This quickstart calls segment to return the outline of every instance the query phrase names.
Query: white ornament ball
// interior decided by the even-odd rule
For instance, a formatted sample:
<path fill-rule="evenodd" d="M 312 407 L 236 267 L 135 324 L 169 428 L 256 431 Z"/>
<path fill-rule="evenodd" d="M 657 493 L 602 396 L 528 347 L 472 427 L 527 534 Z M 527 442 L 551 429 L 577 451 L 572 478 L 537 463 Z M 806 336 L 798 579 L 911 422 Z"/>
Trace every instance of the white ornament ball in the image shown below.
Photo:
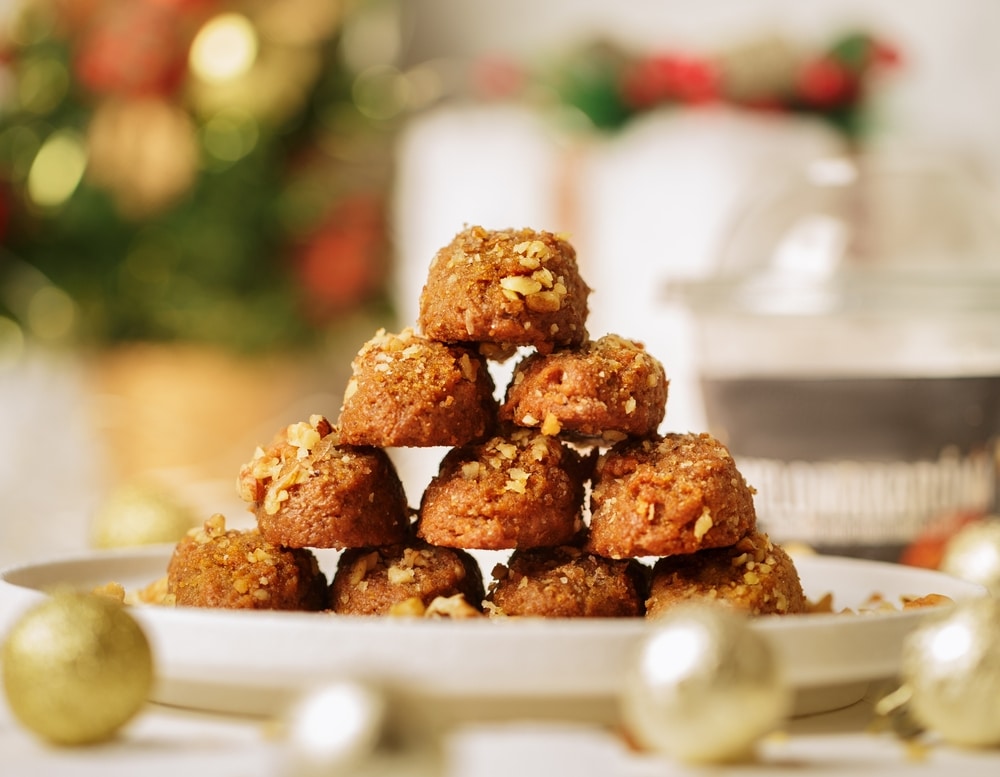
<path fill-rule="evenodd" d="M 994 596 L 1000 596 L 1000 517 L 990 516 L 965 525 L 946 544 L 940 565 L 941 570 L 955 577 L 982 585 Z"/>
<path fill-rule="evenodd" d="M 931 616 L 909 635 L 904 642 L 901 671 L 903 681 L 910 689 L 909 711 L 917 723 L 939 735 L 952 744 L 983 747 L 1000 745 L 1000 600 L 985 597 L 960 603 L 947 612 Z"/>
<path fill-rule="evenodd" d="M 730 762 L 750 757 L 759 738 L 779 726 L 791 710 L 792 692 L 783 679 L 771 645 L 751 627 L 747 617 L 719 606 L 688 605 L 678 607 L 657 621 L 658 629 L 642 646 L 626 681 L 622 702 L 622 714 L 627 729 L 642 747 L 691 763 Z"/>
<path fill-rule="evenodd" d="M 379 691 L 360 683 L 345 680 L 326 684 L 303 696 L 292 708 L 287 716 L 286 763 L 288 773 L 297 777 L 316 777 L 350 773 L 374 753 L 382 734 L 386 708 L 384 697 Z"/>

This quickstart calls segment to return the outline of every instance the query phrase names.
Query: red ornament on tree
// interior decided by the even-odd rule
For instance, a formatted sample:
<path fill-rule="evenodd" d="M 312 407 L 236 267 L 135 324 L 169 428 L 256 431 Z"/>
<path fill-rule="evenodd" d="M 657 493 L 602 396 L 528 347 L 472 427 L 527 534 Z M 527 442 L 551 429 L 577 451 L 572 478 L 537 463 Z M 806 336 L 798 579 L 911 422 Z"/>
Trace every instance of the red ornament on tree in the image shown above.
<path fill-rule="evenodd" d="M 176 8 L 150 0 L 113 3 L 100 14 L 81 38 L 75 64 L 76 73 L 82 85 L 96 94 L 114 94 L 128 96 L 171 95 L 180 86 L 186 71 L 191 32 L 187 27 L 187 21 Z"/>
<path fill-rule="evenodd" d="M 335 204 L 325 219 L 304 245 L 298 256 L 298 268 L 310 312 L 315 319 L 322 321 L 359 305 L 379 287 L 385 272 L 384 220 L 381 203 L 374 195 L 359 194 Z"/>

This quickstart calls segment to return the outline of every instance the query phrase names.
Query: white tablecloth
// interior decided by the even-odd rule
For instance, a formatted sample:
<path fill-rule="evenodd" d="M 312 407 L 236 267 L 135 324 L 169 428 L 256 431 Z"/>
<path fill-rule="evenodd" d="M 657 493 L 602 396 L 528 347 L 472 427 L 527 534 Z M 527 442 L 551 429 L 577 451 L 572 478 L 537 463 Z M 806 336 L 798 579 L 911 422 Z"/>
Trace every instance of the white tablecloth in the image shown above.
<path fill-rule="evenodd" d="M 636 754 L 612 731 L 596 726 L 522 721 L 461 727 L 446 737 L 439 747 L 404 751 L 386 749 L 350 774 L 368 775 L 474 777 L 538 777 L 554 775 L 648 777 L 678 775 L 710 775 L 714 777 L 741 777 L 745 775 L 821 775 L 825 777 L 876 775 L 972 777 L 1000 775 L 1000 749 L 975 751 L 947 747 L 926 738 L 910 745 L 889 732 L 873 726 L 872 693 L 848 709 L 792 720 L 786 729 L 762 740 L 756 762 L 722 767 L 690 768 L 658 756 Z M 17 723 L 4 702 L 0 709 L 0 773 L 6 777 L 66 775 L 77 777 L 169 777 L 204 775 L 215 777 L 268 777 L 290 774 L 291 762 L 276 721 L 219 716 L 155 705 L 148 705 L 112 742 L 81 748 L 57 748 L 43 743 Z"/>

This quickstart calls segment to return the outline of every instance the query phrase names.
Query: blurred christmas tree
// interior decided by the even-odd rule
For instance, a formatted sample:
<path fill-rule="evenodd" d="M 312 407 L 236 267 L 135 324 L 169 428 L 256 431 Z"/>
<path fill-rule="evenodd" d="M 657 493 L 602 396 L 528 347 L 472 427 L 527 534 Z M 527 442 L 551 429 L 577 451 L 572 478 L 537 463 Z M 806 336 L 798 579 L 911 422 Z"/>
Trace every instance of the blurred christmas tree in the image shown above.
<path fill-rule="evenodd" d="M 343 56 L 344 32 L 375 4 L 312 0 L 225 2 L 218 0 L 30 0 L 9 20 L 0 47 L 0 313 L 43 340 L 69 339 L 103 345 L 129 341 L 206 342 L 248 352 L 315 343 L 330 322 L 363 306 L 385 307 L 384 281 L 390 252 L 384 216 L 393 121 L 390 95 L 359 88 L 363 76 Z"/>

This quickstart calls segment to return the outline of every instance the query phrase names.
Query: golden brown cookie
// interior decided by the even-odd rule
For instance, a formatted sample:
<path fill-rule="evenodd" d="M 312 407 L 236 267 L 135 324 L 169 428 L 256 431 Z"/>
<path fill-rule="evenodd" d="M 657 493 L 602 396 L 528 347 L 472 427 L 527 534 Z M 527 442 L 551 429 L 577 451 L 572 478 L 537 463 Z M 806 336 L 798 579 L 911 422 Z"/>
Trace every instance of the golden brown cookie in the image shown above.
<path fill-rule="evenodd" d="M 335 613 L 361 615 L 423 615 L 436 599 L 460 596 L 469 607 L 481 611 L 484 594 L 484 585 L 480 568 L 474 559 L 464 550 L 434 546 L 418 540 L 387 547 L 351 549 L 342 554 L 330 588 L 330 607 Z"/>
<path fill-rule="evenodd" d="M 663 437 L 619 443 L 598 457 L 592 485 L 590 535 L 586 547 L 589 551 L 613 558 L 682 554 L 733 544 L 755 528 L 756 520 L 752 491 L 738 470 L 727 448 L 712 436 L 703 434 L 668 434 Z"/>
<path fill-rule="evenodd" d="M 525 548 L 568 543 L 582 526 L 581 517 L 587 468 L 581 456 L 558 440 L 527 429 L 516 429 L 508 434 L 496 436 L 482 443 L 452 449 L 445 456 L 423 495 L 417 525 L 417 534 L 432 544 L 453 547 L 488 549 Z"/>
<path fill-rule="evenodd" d="M 267 449 L 258 448 L 253 459 L 241 468 L 238 483 L 240 496 L 252 505 L 261 534 L 269 541 L 287 547 L 342 548 L 387 545 L 403 541 L 409 533 L 410 514 L 402 484 L 393 464 L 383 449 L 342 445 L 336 431 L 323 416 L 312 416 L 309 421 L 292 424 L 282 431 Z"/>
<path fill-rule="evenodd" d="M 590 290 L 580 276 L 574 247 L 563 238 L 553 233 L 528 229 L 493 231 L 474 225 L 461 232 L 433 258 L 419 301 L 419 327 L 427 337 L 445 342 L 459 342 L 500 346 L 497 350 L 509 356 L 509 346 L 533 346 L 543 353 L 558 345 L 578 345 L 586 340 L 587 300 Z"/>
<path fill-rule="evenodd" d="M 255 530 L 227 530 L 223 515 L 214 515 L 200 528 L 193 529 L 177 544 L 167 567 L 167 592 L 177 605 L 216 608 L 288 610 L 320 610 L 326 606 L 326 578 L 319 568 L 316 558 L 310 550 L 282 548 L 266 540 Z"/>
<path fill-rule="evenodd" d="M 382 447 L 411 447 L 456 446 L 484 437 L 494 430 L 497 410 L 494 382 L 483 359 L 473 349 L 429 340 L 408 328 L 396 335 L 381 330 L 362 347 L 352 364 L 353 374 L 347 386 L 338 424 L 342 443 Z"/>
<path fill-rule="evenodd" d="M 506 564 L 496 566 L 487 596 L 487 613 L 496 616 L 583 617 L 635 617 L 643 615 L 648 569 L 635 559 L 613 560 L 585 552 L 572 544 L 554 547 L 514 550 Z"/>
<path fill-rule="evenodd" d="M 665 557 L 658 560 L 653 569 L 649 596 L 646 603 L 647 617 L 658 617 L 679 603 L 691 600 L 707 600 L 722 603 L 753 615 L 802 613 L 807 611 L 807 603 L 794 562 L 781 547 L 772 543 L 766 534 L 754 532 L 730 547 L 703 550 L 694 554 Z"/>
<path fill-rule="evenodd" d="M 645 437 L 655 434 L 664 417 L 668 387 L 666 375 L 661 363 L 647 353 L 641 344 L 615 335 L 606 335 L 595 341 L 589 341 L 578 348 L 559 349 L 548 355 L 530 354 L 516 366 L 500 412 L 501 419 L 523 426 L 539 428 L 546 434 L 562 434 L 569 437 L 598 438 L 616 443 L 627 436 Z"/>

